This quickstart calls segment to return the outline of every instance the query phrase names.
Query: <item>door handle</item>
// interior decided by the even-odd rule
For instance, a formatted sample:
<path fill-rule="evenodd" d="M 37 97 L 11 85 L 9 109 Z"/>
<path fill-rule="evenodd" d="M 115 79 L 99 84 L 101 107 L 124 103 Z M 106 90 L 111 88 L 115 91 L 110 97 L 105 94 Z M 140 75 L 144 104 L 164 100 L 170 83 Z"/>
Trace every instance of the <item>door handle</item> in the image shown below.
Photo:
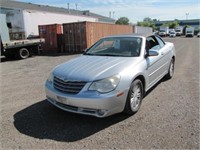
<path fill-rule="evenodd" d="M 161 51 L 161 55 L 164 55 L 166 53 L 162 52 Z"/>

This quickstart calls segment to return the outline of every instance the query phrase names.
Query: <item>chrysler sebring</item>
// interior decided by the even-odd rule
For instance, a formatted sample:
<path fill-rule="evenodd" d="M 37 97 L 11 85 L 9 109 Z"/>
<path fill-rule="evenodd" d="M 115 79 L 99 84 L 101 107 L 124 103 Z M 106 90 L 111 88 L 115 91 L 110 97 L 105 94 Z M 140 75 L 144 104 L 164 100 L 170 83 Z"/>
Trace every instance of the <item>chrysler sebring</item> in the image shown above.
<path fill-rule="evenodd" d="M 54 105 L 59 108 L 66 111 L 99 117 L 102 118 L 114 114 L 122 112 L 132 115 L 138 111 L 141 105 L 143 97 L 148 90 L 164 77 L 169 79 L 172 78 L 174 72 L 175 56 L 175 51 L 174 44 L 169 42 L 164 42 L 158 35 L 138 35 L 134 34 L 132 35 L 119 35 L 106 37 L 101 39 L 88 49 L 80 56 L 65 63 L 59 65 L 52 70 L 45 84 L 46 94 L 47 100 Z"/>

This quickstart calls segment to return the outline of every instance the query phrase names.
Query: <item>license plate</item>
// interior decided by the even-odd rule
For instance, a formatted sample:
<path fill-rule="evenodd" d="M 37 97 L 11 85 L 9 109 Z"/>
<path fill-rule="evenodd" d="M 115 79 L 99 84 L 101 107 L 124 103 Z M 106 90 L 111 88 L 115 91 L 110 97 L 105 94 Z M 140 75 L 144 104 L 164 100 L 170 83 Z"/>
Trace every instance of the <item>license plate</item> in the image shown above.
<path fill-rule="evenodd" d="M 66 105 L 67 101 L 67 98 L 63 97 L 57 96 L 57 101 L 61 103 L 65 103 Z"/>

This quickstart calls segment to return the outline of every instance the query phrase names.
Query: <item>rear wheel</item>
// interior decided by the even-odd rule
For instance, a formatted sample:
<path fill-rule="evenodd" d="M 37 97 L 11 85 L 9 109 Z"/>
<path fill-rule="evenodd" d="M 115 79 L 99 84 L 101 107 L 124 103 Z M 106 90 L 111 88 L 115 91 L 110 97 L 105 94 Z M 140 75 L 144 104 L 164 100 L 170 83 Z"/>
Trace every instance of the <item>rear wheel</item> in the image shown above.
<path fill-rule="evenodd" d="M 30 54 L 29 50 L 25 48 L 21 48 L 18 53 L 18 57 L 22 59 L 25 59 L 29 57 L 30 55 Z"/>
<path fill-rule="evenodd" d="M 143 96 L 143 85 L 141 81 L 142 80 L 137 79 L 133 81 L 129 90 L 128 96 L 126 102 L 125 109 L 124 107 L 124 112 L 131 115 L 137 112 L 139 109 L 141 105 Z"/>
<path fill-rule="evenodd" d="M 172 57 L 172 59 L 170 63 L 169 69 L 168 70 L 168 74 L 166 76 L 167 79 L 171 79 L 172 78 L 174 74 L 174 69 L 175 61 Z"/>

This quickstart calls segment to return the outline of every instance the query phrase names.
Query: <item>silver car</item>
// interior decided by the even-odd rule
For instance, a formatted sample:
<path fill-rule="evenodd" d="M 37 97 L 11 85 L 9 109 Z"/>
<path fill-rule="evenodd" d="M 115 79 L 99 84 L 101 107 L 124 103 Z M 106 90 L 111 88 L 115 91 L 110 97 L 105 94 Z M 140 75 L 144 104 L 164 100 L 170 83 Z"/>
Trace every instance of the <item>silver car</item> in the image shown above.
<path fill-rule="evenodd" d="M 97 42 L 80 56 L 63 64 L 59 65 L 55 68 L 54 68 L 46 82 L 45 86 L 47 99 L 51 103 L 57 107 L 66 111 L 99 117 L 102 118 L 117 113 L 124 112 L 131 115 L 137 112 L 141 105 L 142 99 L 146 92 L 160 80 L 165 76 L 168 79 L 172 78 L 174 72 L 175 54 L 175 49 L 173 43 L 165 42 L 157 35 L 152 35 L 148 36 L 142 35 L 136 35 L 121 35 L 105 37 Z"/>

